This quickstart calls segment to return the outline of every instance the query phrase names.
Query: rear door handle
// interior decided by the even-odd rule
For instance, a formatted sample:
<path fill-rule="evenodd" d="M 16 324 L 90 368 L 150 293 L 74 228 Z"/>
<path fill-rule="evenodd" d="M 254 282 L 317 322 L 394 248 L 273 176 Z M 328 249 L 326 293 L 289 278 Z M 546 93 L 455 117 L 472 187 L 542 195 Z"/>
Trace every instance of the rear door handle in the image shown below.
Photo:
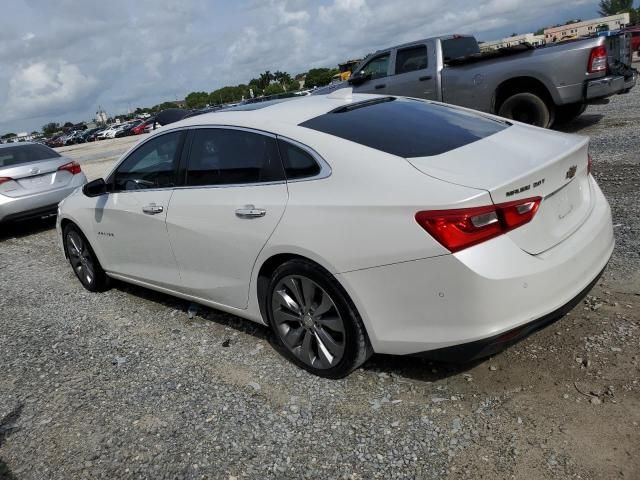
<path fill-rule="evenodd" d="M 379 84 L 374 86 L 375 89 L 381 89 L 386 87 L 386 84 Z"/>
<path fill-rule="evenodd" d="M 431 80 L 432 78 L 432 76 L 430 75 L 427 75 L 419 77 L 419 81 L 424 81 Z"/>
<path fill-rule="evenodd" d="M 158 214 L 163 212 L 163 206 L 153 203 L 142 207 L 142 210 L 145 214 L 152 215 Z"/>
<path fill-rule="evenodd" d="M 246 219 L 253 218 L 258 218 L 266 216 L 266 210 L 261 208 L 257 208 L 253 205 L 247 205 L 234 211 L 237 217 Z"/>

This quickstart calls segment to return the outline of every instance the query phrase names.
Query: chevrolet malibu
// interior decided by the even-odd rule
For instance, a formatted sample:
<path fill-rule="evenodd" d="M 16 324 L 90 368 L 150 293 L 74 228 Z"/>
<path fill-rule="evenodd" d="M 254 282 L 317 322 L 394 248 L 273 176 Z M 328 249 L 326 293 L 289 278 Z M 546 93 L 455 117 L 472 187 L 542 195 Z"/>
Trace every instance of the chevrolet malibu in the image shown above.
<path fill-rule="evenodd" d="M 329 95 L 249 105 L 194 117 L 166 126 L 128 151 L 107 178 L 91 182 L 60 203 L 57 225 L 65 254 L 81 283 L 90 291 L 104 290 L 112 278 L 164 292 L 270 326 L 284 354 L 297 365 L 317 375 L 333 378 L 345 376 L 375 352 L 398 355 L 423 354 L 442 359 L 480 358 L 492 353 L 562 315 L 586 294 L 608 262 L 614 245 L 609 205 L 591 174 L 587 138 L 545 130 L 456 107 L 403 97 L 355 94 L 344 88 Z"/>

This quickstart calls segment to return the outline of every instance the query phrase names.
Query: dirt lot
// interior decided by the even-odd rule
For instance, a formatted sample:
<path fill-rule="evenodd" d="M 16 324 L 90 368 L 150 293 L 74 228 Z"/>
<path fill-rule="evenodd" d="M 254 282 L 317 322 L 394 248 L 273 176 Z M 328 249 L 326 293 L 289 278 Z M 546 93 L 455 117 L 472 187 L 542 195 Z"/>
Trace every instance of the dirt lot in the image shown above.
<path fill-rule="evenodd" d="M 268 329 L 207 308 L 189 312 L 189 303 L 140 288 L 120 284 L 105 294 L 91 294 L 82 289 L 58 249 L 52 223 L 34 223 L 0 233 L 0 478 L 279 478 L 469 478 L 580 478 L 585 479 L 640 478 L 640 204 L 637 193 L 640 186 L 640 86 L 626 96 L 615 97 L 609 105 L 593 107 L 564 130 L 592 136 L 595 175 L 612 205 L 617 245 L 608 270 L 588 298 L 564 318 L 491 359 L 462 368 L 413 359 L 377 356 L 344 381 L 329 381 L 310 376 L 284 360 L 271 345 Z M 91 177 L 100 176 L 131 138 L 69 149 L 68 154 L 80 160 Z"/>

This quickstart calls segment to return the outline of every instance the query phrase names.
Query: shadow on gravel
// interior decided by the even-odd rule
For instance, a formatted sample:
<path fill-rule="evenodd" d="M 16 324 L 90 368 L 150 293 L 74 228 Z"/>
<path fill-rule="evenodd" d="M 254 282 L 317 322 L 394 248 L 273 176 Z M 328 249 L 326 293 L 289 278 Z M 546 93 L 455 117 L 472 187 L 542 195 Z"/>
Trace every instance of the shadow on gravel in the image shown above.
<path fill-rule="evenodd" d="M 462 364 L 447 363 L 434 361 L 423 358 L 408 356 L 399 356 L 376 354 L 362 366 L 363 370 L 371 370 L 383 372 L 418 381 L 431 382 L 462 374 L 488 359 L 482 359 Z"/>
<path fill-rule="evenodd" d="M 39 233 L 55 228 L 56 217 L 54 216 L 43 219 L 37 219 L 21 221 L 0 226 L 0 243 L 11 238 L 19 238 Z"/>
<path fill-rule="evenodd" d="M 7 437 L 19 429 L 15 425 L 21 414 L 23 408 L 23 404 L 20 404 L 0 420 L 0 446 L 1 448 Z M 0 480 L 15 480 L 15 476 L 14 476 L 5 462 L 0 459 Z"/>
<path fill-rule="evenodd" d="M 583 114 L 577 118 L 572 121 L 568 123 L 556 126 L 552 129 L 567 133 L 578 133 L 582 130 L 590 127 L 600 122 L 605 116 L 601 114 Z"/>
<path fill-rule="evenodd" d="M 190 323 L 211 321 L 223 326 L 227 326 L 239 332 L 251 335 L 257 338 L 265 340 L 272 344 L 271 333 L 270 329 L 265 326 L 239 317 L 234 315 L 199 304 L 195 304 L 185 300 L 166 294 L 135 285 L 112 279 L 112 287 L 119 290 L 146 300 L 163 305 L 169 309 L 180 311 L 185 318 L 185 322 Z"/>

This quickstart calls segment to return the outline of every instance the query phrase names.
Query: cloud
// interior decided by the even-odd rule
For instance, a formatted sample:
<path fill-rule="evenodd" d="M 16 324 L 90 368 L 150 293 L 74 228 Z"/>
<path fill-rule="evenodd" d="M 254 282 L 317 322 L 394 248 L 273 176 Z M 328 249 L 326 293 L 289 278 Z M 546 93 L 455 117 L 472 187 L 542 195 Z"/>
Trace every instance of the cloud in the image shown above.
<path fill-rule="evenodd" d="M 95 93 L 98 82 L 93 76 L 82 73 L 78 66 L 61 61 L 54 63 L 37 62 L 19 68 L 9 80 L 8 99 L 4 109 L 0 113 L 0 120 L 5 122 L 19 118 L 31 118 L 40 116 L 43 110 L 52 113 L 63 112 L 81 107 L 86 100 Z"/>
<path fill-rule="evenodd" d="M 112 0 L 79 7 L 76 1 L 24 0 L 4 10 L 0 19 L 0 131 L 37 128 L 46 121 L 90 119 L 100 104 L 111 114 L 184 96 L 191 91 L 211 91 L 222 86 L 247 82 L 265 70 L 281 70 L 296 74 L 314 67 L 335 65 L 348 58 L 359 57 L 383 47 L 446 33 L 473 33 L 486 40 L 517 32 L 523 32 L 576 17 L 589 18 L 596 15 L 595 0 L 536 0 L 478 0 L 472 3 L 462 0 L 240 0 L 233 2 L 213 2 L 206 0 Z"/>

